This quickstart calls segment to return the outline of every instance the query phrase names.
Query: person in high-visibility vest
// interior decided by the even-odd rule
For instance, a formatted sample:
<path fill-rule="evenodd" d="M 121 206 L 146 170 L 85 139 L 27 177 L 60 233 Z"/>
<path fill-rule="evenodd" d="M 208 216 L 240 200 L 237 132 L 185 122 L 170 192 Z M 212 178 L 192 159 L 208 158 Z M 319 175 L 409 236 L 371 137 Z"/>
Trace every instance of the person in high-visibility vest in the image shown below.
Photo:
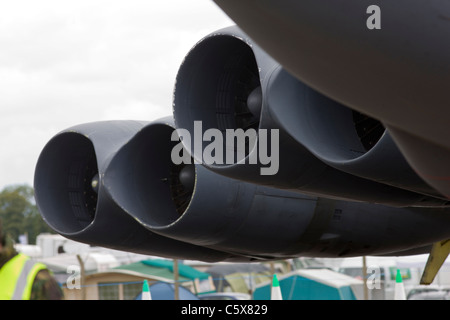
<path fill-rule="evenodd" d="M 25 255 L 16 251 L 11 243 L 6 242 L 6 237 L 2 232 L 2 226 L 0 220 L 0 300 L 61 300 L 64 298 L 62 290 L 45 265 L 41 263 L 37 263 Z"/>

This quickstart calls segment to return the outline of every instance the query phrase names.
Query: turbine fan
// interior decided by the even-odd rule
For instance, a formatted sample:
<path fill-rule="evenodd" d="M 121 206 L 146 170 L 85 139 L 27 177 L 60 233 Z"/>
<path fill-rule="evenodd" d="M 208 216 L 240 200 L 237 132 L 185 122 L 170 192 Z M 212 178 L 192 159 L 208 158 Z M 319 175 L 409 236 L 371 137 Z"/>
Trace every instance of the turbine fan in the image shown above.
<path fill-rule="evenodd" d="M 76 139 L 77 145 L 82 147 L 83 153 L 86 157 L 85 159 L 80 156 L 76 157 L 70 162 L 69 169 L 67 173 L 67 187 L 71 210 L 75 216 L 80 227 L 84 228 L 90 224 L 94 219 L 97 207 L 98 199 L 97 191 L 92 185 L 96 178 L 98 182 L 98 171 L 97 160 L 92 144 L 86 139 L 83 138 L 79 139 L 75 134 L 66 133 L 67 136 L 72 139 Z"/>
<path fill-rule="evenodd" d="M 174 205 L 175 203 L 176 210 L 180 216 L 184 213 L 188 206 L 191 200 L 194 188 L 195 182 L 195 166 L 192 164 L 182 164 L 184 163 L 178 165 L 171 163 L 169 177 L 169 182 L 171 195 Z"/>
<path fill-rule="evenodd" d="M 239 46 L 239 48 L 228 58 L 223 67 L 223 71 L 219 78 L 216 104 L 217 108 L 216 114 L 218 127 L 223 133 L 227 129 L 240 129 L 244 130 L 252 129 L 257 130 L 259 126 L 262 97 L 258 68 L 252 52 L 247 47 Z M 246 139 L 244 152 L 246 157 L 249 153 L 251 148 L 249 140 Z M 236 163 L 241 156 L 238 156 L 237 144 L 234 144 L 235 158 Z"/>
<path fill-rule="evenodd" d="M 247 104 L 248 98 L 252 92 L 256 88 L 260 86 L 260 81 L 256 61 L 252 56 L 251 52 L 243 52 L 240 50 L 234 53 L 228 60 L 224 66 L 218 85 L 217 106 L 217 121 L 220 130 L 235 128 L 240 128 L 244 130 L 251 128 L 257 129 L 259 124 L 259 115 L 254 115 L 249 108 Z"/>

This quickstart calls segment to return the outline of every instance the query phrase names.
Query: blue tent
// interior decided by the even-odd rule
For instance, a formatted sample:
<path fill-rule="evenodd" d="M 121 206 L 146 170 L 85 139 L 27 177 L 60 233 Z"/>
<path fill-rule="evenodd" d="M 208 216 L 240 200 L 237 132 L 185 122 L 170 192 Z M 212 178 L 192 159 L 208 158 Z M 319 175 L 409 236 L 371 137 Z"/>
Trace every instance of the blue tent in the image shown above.
<path fill-rule="evenodd" d="M 174 290 L 174 284 L 162 282 L 158 282 L 148 287 L 150 291 L 152 300 L 174 300 L 175 291 Z M 179 285 L 179 300 L 199 300 L 199 298 L 187 289 Z M 142 293 L 135 298 L 135 300 L 142 300 Z"/>
<path fill-rule="evenodd" d="M 352 300 L 361 299 L 363 294 L 363 281 L 353 278 L 343 274 L 326 269 L 302 269 L 287 274 L 283 276 L 278 277 L 283 300 Z M 271 281 L 257 286 L 254 291 L 253 296 L 254 300 L 271 300 Z"/>

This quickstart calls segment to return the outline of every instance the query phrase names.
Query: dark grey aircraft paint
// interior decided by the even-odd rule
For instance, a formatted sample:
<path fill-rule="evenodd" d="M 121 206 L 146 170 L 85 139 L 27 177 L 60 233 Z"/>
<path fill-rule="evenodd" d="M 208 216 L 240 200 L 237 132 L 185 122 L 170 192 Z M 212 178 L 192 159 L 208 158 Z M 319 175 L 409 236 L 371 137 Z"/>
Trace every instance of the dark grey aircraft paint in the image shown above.
<path fill-rule="evenodd" d="M 369 1 L 339 0 L 288 0 L 228 1 L 215 0 L 240 25 L 214 32 L 198 42 L 187 55 L 178 72 L 174 91 L 173 116 L 152 122 L 120 121 L 95 122 L 72 127 L 56 135 L 44 148 L 38 160 L 35 173 L 35 192 L 37 205 L 46 222 L 57 232 L 71 239 L 94 245 L 164 257 L 210 261 L 257 261 L 301 256 L 340 257 L 367 255 L 399 255 L 429 252 L 431 244 L 450 238 L 450 179 L 447 119 L 450 50 L 448 13 L 450 2 L 434 0 Z M 195 134 L 195 121 L 202 121 L 202 134 L 209 129 L 256 130 L 274 130 L 278 132 L 279 169 L 272 175 L 261 175 L 262 164 L 244 164 L 174 163 L 170 153 L 178 143 L 170 138 L 176 128 Z M 376 3 L 382 8 L 382 29 L 367 30 L 365 8 Z M 200 159 L 208 145 L 203 141 L 195 147 L 183 141 L 189 159 Z M 251 159 L 256 149 L 246 146 L 244 157 Z"/>

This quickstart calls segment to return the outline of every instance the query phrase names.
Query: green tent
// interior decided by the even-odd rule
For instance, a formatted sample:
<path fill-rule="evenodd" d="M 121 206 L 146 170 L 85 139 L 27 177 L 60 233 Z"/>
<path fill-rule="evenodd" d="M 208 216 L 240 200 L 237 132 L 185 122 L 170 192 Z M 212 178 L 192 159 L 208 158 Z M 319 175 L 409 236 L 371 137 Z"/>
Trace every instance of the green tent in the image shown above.
<path fill-rule="evenodd" d="M 197 270 L 187 265 L 180 263 L 178 265 L 178 272 L 181 277 L 192 280 L 198 279 L 201 280 L 207 280 L 210 276 L 210 274 L 203 272 Z M 152 260 L 142 260 L 141 263 L 147 266 L 158 268 L 163 268 L 168 270 L 173 273 L 174 269 L 173 260 L 154 259 Z"/>
<path fill-rule="evenodd" d="M 173 260 L 155 259 L 151 259 L 149 260 L 141 260 L 141 261 L 113 268 L 115 270 L 123 270 L 144 277 L 148 276 L 150 278 L 158 281 L 169 282 L 173 282 L 175 278 Z M 193 286 L 196 293 L 202 292 L 202 293 L 214 291 L 214 286 L 211 275 L 178 262 L 178 280 L 180 284 L 188 283 L 192 283 Z"/>
<path fill-rule="evenodd" d="M 278 277 L 283 300 L 352 300 L 361 299 L 363 294 L 363 281 L 326 269 L 302 269 Z M 271 300 L 271 281 L 256 286 L 253 296 L 254 300 Z"/>

